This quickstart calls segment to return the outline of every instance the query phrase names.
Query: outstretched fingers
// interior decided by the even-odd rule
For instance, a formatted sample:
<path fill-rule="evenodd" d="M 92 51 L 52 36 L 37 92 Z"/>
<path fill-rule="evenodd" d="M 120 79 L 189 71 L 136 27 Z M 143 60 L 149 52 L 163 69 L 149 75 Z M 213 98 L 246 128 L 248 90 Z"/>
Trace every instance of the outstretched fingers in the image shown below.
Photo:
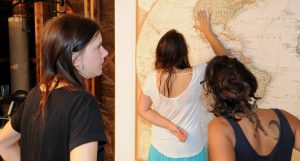
<path fill-rule="evenodd" d="M 209 13 L 206 13 L 208 12 L 204 10 L 200 10 L 197 14 L 196 22 L 194 26 L 194 28 L 195 28 L 205 33 L 206 32 L 210 32 L 211 30 L 210 17 L 211 17 Z"/>

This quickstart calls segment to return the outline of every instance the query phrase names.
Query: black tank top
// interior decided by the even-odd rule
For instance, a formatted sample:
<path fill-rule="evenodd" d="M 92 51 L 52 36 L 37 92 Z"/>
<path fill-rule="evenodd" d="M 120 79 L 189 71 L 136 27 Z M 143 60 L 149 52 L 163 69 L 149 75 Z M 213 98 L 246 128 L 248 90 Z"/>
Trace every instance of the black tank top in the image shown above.
<path fill-rule="evenodd" d="M 251 145 L 248 141 L 241 128 L 235 119 L 231 117 L 225 117 L 225 119 L 229 121 L 234 130 L 236 141 L 235 149 L 236 161 L 291 161 L 292 151 L 294 146 L 295 138 L 291 128 L 287 120 L 280 110 L 276 109 L 272 109 L 277 115 L 279 119 L 280 123 L 280 134 L 279 139 L 277 143 L 271 153 L 266 156 L 260 156 Z"/>

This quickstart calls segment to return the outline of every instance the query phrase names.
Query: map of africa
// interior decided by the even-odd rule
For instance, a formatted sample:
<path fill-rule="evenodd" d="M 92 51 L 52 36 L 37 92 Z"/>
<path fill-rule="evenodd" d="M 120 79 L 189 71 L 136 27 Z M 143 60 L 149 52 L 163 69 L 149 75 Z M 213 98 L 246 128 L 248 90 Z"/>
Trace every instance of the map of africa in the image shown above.
<path fill-rule="evenodd" d="M 242 60 L 247 66 L 256 76 L 259 82 L 259 88 L 256 96 L 264 98 L 258 101 L 259 107 L 266 108 L 282 108 L 300 118 L 300 110 L 297 109 L 300 104 L 300 12 L 299 8 L 300 4 L 300 0 L 196 0 L 190 0 L 186 1 L 178 0 L 138 0 L 138 6 L 147 12 L 143 25 L 141 27 L 137 42 L 136 59 L 139 84 L 142 84 L 148 74 L 154 67 L 155 48 L 161 36 L 167 31 L 174 28 L 185 35 L 188 44 L 190 55 L 190 61 L 192 65 L 206 62 L 215 55 L 210 46 L 201 33 L 192 27 L 196 20 L 196 15 L 199 10 L 205 10 L 211 14 L 211 21 L 213 31 L 224 44 L 226 48 L 230 51 L 230 55 Z M 151 125 L 139 117 L 137 119 L 137 158 L 141 160 L 146 160 L 147 155 L 150 143 L 151 132 Z"/>

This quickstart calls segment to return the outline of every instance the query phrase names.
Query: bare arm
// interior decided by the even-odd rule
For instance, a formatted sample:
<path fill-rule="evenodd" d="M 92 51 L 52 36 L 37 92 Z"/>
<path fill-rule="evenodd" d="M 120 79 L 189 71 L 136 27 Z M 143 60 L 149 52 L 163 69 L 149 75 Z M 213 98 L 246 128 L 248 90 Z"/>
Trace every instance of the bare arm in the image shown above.
<path fill-rule="evenodd" d="M 73 149 L 70 153 L 70 160 L 73 161 L 97 161 L 97 156 L 98 142 L 96 141 L 88 143 L 79 146 Z"/>
<path fill-rule="evenodd" d="M 234 144 L 232 143 L 233 131 L 230 125 L 223 118 L 219 118 L 217 117 L 210 122 L 208 128 L 208 145 L 209 151 L 210 161 L 235 161 L 235 159 Z"/>
<path fill-rule="evenodd" d="M 198 12 L 197 23 L 193 27 L 199 30 L 203 33 L 210 44 L 215 54 L 219 56 L 226 55 L 228 55 L 228 53 L 224 46 L 223 45 L 212 31 L 211 28 L 210 20 L 210 16 L 207 16 L 207 14 L 205 11 L 201 10 Z"/>
<path fill-rule="evenodd" d="M 183 142 L 186 140 L 187 136 L 187 134 L 182 128 L 178 127 L 169 120 L 150 108 L 152 104 L 152 100 L 142 92 L 138 102 L 138 114 L 142 116 L 145 119 L 153 124 L 158 126 L 164 128 L 168 129 L 171 133 L 175 135 L 179 140 Z"/>
<path fill-rule="evenodd" d="M 298 125 L 294 135 L 295 135 L 295 144 L 294 148 L 299 151 L 300 151 L 300 125 Z M 298 124 L 300 124 L 299 122 Z"/>
<path fill-rule="evenodd" d="M 296 117 L 289 113 L 283 110 L 280 111 L 282 111 L 284 115 L 287 119 L 293 131 L 295 137 L 295 141 L 294 148 L 299 151 L 300 151 L 300 120 Z"/>
<path fill-rule="evenodd" d="M 294 148 L 298 150 L 299 152 L 300 150 L 300 123 L 299 118 L 296 122 L 296 126 L 294 134 L 295 136 L 295 144 Z"/>
<path fill-rule="evenodd" d="M 1 156 L 4 160 L 13 161 L 20 161 L 20 148 L 18 143 L 20 139 L 20 133 L 19 133 L 12 128 L 11 123 L 10 121 L 9 121 L 0 132 L 0 152 Z"/>

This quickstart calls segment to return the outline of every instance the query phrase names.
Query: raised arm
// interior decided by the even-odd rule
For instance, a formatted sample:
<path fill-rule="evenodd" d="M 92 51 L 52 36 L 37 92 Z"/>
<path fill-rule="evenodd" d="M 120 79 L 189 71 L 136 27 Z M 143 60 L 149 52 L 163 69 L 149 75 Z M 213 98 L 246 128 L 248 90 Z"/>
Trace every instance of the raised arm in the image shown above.
<path fill-rule="evenodd" d="M 142 92 L 141 93 L 140 98 L 139 98 L 137 110 L 139 115 L 140 115 L 145 119 L 151 123 L 160 127 L 167 129 L 179 139 L 179 141 L 185 142 L 183 141 L 185 141 L 187 137 L 187 133 L 181 128 L 177 126 L 168 119 L 164 117 L 155 111 L 151 109 L 152 102 L 151 98 L 147 96 Z"/>
<path fill-rule="evenodd" d="M 210 19 L 210 15 L 207 15 L 206 11 L 202 10 L 200 10 L 197 14 L 197 21 L 194 27 L 203 33 L 210 44 L 215 54 L 219 56 L 226 55 L 228 55 L 228 53 L 224 46 L 223 45 L 212 31 L 211 28 Z"/>

